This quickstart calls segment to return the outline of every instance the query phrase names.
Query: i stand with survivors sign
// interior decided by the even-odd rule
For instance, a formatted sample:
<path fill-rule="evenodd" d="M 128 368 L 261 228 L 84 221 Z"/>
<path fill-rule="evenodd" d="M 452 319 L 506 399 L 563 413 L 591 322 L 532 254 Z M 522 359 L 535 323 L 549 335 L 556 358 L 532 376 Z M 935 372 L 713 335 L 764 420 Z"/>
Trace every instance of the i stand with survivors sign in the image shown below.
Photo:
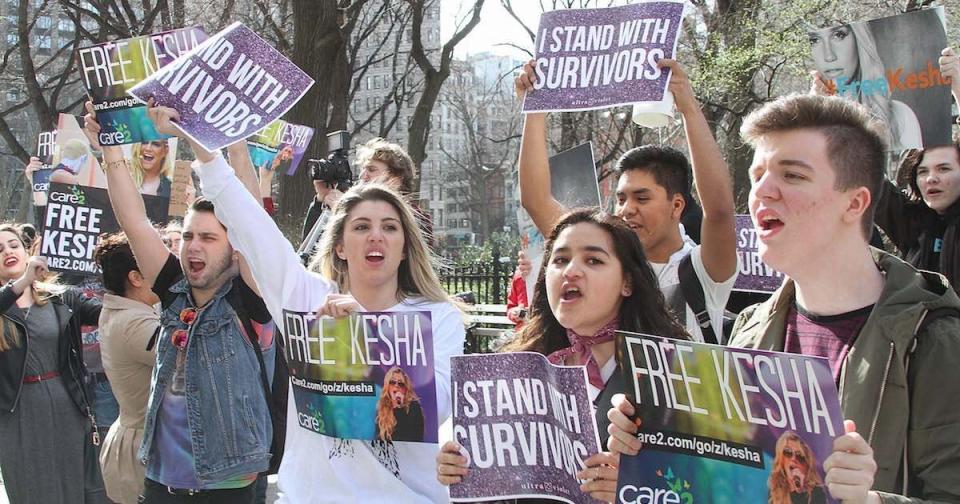
<path fill-rule="evenodd" d="M 455 502 L 487 501 L 508 498 L 544 497 L 568 503 L 595 502 L 581 490 L 575 474 L 584 468 L 584 460 L 600 451 L 596 423 L 586 384 L 586 372 L 584 366 L 554 366 L 541 354 L 527 352 L 451 357 L 451 377 L 453 384 L 453 438 L 467 450 L 471 462 L 469 474 L 450 488 L 451 500 Z"/>

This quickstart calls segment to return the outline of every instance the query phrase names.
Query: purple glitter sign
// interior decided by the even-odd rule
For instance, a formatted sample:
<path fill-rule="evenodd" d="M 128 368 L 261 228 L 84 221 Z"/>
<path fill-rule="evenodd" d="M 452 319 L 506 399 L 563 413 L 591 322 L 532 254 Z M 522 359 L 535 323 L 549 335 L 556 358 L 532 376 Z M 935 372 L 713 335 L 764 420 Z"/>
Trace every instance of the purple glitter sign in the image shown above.
<path fill-rule="evenodd" d="M 662 100 L 671 75 L 657 67 L 657 61 L 663 58 L 674 58 L 684 7 L 681 1 L 663 0 L 611 8 L 559 10 L 542 14 L 537 33 L 534 89 L 527 93 L 523 108 L 524 112 L 568 111 L 597 109 L 641 102 L 654 102 Z"/>
<path fill-rule="evenodd" d="M 599 440 L 592 406 L 588 398 L 585 367 L 579 366 L 553 366 L 543 355 L 527 352 L 460 356 L 451 358 L 454 439 L 466 449 L 470 456 L 470 472 L 461 482 L 450 487 L 451 502 L 469 502 L 516 498 L 546 497 L 573 504 L 595 502 L 581 491 L 575 473 L 584 468 L 582 461 L 599 451 Z"/>
<path fill-rule="evenodd" d="M 736 215 L 737 252 L 739 259 L 739 274 L 732 289 L 745 292 L 771 293 L 777 290 L 783 282 L 784 275 L 762 262 L 758 249 L 759 242 L 756 230 L 749 215 Z"/>
<path fill-rule="evenodd" d="M 247 27 L 237 21 L 130 90 L 130 94 L 145 102 L 152 96 L 158 104 L 175 108 L 180 114 L 179 126 L 187 136 L 208 150 L 218 150 L 240 139 L 250 136 L 287 112 L 303 95 L 314 82 L 311 78 Z"/>

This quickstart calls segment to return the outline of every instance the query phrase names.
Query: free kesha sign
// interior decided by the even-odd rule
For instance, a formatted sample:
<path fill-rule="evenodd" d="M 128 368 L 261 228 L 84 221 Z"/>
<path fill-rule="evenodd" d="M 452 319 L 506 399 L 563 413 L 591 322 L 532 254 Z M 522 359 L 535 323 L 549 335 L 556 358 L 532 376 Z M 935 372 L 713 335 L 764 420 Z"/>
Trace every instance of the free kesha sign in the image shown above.
<path fill-rule="evenodd" d="M 836 387 L 827 360 L 800 355 L 735 348 L 622 332 L 617 337 L 628 398 L 636 405 L 642 451 L 636 456 L 621 456 L 616 501 L 621 504 L 669 504 L 692 503 L 731 504 L 749 503 L 790 504 L 795 502 L 833 504 L 824 482 L 823 462 L 832 451 L 833 440 L 844 433 Z"/>
<path fill-rule="evenodd" d="M 51 183 L 48 194 L 48 201 L 45 208 L 44 225 L 40 254 L 48 259 L 48 265 L 51 270 L 67 273 L 90 275 L 97 274 L 99 270 L 94 259 L 94 252 L 102 234 L 120 231 L 119 227 L 111 206 L 107 190 L 83 186 Z M 148 216 L 156 223 L 166 221 L 167 202 L 165 198 L 143 195 Z"/>

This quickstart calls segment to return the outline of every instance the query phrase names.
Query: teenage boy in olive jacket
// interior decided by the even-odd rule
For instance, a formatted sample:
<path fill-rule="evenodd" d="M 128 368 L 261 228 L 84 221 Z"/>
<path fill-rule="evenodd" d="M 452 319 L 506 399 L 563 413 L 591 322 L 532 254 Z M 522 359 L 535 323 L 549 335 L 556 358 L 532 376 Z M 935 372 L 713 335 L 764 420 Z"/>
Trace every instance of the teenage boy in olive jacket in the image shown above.
<path fill-rule="evenodd" d="M 731 346 L 817 355 L 829 359 L 838 387 L 847 433 L 835 439 L 833 452 L 824 463 L 826 484 L 832 497 L 849 504 L 960 502 L 960 300 L 940 274 L 918 271 L 904 261 L 868 246 L 876 200 L 883 178 L 884 140 L 864 108 L 841 98 L 793 95 L 770 103 L 748 117 L 740 131 L 756 152 L 750 170 L 750 211 L 760 242 L 759 251 L 764 262 L 789 277 L 784 284 L 768 301 L 741 312 L 730 341 Z M 609 448 L 616 452 L 635 453 L 639 445 L 628 417 L 634 409 L 620 396 L 608 414 L 614 425 Z"/>

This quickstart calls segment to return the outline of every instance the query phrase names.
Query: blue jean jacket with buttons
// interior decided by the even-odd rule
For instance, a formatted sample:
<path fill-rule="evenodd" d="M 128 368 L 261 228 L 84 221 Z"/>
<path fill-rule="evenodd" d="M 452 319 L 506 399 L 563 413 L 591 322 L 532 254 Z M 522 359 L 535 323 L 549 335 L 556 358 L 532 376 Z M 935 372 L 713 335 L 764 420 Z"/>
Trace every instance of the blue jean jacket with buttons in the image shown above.
<path fill-rule="evenodd" d="M 268 467 L 272 434 L 271 420 L 260 377 L 259 364 L 256 353 L 227 297 L 231 289 L 238 288 L 235 281 L 227 281 L 201 311 L 192 325 L 181 322 L 179 315 L 182 309 L 195 306 L 190 295 L 190 286 L 182 279 L 169 289 L 176 296 L 163 311 L 157 349 L 157 365 L 154 369 L 142 441 L 138 456 L 144 464 L 151 453 L 159 407 L 175 371 L 177 352 L 171 341 L 171 334 L 177 329 L 188 329 L 185 368 L 185 392 L 189 427 L 197 480 L 203 485 L 219 482 L 234 476 L 265 471 Z"/>

